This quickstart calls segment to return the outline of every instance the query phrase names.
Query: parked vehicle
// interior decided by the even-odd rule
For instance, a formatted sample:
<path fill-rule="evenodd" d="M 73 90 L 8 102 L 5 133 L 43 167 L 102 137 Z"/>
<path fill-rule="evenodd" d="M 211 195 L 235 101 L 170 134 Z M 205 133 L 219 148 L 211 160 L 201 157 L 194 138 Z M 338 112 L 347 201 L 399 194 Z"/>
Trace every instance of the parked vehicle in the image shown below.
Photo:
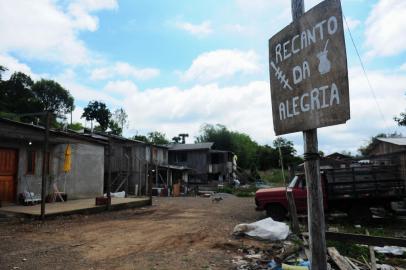
<path fill-rule="evenodd" d="M 395 166 L 363 166 L 354 168 L 336 169 L 325 170 L 321 172 L 321 178 L 323 194 L 323 202 L 325 211 L 344 211 L 354 221 L 366 221 L 372 217 L 371 208 L 384 208 L 391 211 L 391 202 L 400 201 L 406 198 L 405 185 L 405 179 L 402 179 L 399 167 Z M 261 189 L 256 192 L 255 201 L 258 211 L 266 210 L 268 216 L 276 220 L 283 220 L 288 212 L 288 203 L 286 195 L 286 187 Z M 292 191 L 298 213 L 307 213 L 307 196 L 306 183 L 304 174 L 298 174 L 292 180 L 287 188 Z"/>

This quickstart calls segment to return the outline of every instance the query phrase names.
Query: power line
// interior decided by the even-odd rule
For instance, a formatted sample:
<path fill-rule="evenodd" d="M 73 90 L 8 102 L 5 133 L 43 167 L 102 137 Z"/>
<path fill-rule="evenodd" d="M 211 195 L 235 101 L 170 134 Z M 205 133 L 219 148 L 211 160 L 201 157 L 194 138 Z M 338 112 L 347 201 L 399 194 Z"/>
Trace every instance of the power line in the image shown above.
<path fill-rule="evenodd" d="M 343 13 L 343 17 L 347 28 L 349 33 L 350 38 L 354 47 L 360 63 L 364 74 L 368 84 L 370 90 L 377 106 L 379 112 L 385 125 L 385 128 L 389 129 L 388 125 L 386 121 L 383 113 L 378 101 L 374 90 L 368 76 L 364 65 L 361 57 L 358 50 L 354 40 L 350 29 L 347 22 L 345 15 Z"/>

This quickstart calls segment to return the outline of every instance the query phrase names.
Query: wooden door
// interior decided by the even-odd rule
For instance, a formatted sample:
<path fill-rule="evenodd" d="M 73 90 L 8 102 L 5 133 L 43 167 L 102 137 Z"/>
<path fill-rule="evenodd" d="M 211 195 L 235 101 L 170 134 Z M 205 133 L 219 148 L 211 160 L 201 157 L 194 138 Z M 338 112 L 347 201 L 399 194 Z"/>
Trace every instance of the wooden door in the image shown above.
<path fill-rule="evenodd" d="M 16 185 L 15 181 L 17 170 L 17 154 L 16 150 L 10 149 L 4 149 L 0 148 L 0 201 L 5 202 L 11 202 L 15 201 Z"/>

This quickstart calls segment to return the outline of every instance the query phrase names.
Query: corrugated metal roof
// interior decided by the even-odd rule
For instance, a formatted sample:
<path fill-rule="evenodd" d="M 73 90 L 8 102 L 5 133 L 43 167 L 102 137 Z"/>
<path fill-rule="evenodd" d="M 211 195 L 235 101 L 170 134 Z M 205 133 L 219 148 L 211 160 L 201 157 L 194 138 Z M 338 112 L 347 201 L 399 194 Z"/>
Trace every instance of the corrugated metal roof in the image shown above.
<path fill-rule="evenodd" d="M 378 140 L 389 143 L 402 146 L 406 146 L 406 138 L 404 137 L 402 138 L 377 138 Z"/>
<path fill-rule="evenodd" d="M 169 150 L 176 150 L 174 151 L 183 150 L 201 150 L 206 149 L 210 150 L 214 144 L 213 142 L 208 142 L 206 143 L 185 144 L 173 144 L 169 145 Z"/>
<path fill-rule="evenodd" d="M 105 144 L 104 140 L 100 138 L 96 138 L 88 136 L 86 136 L 80 133 L 68 131 L 58 130 L 51 128 L 49 130 L 51 137 L 54 136 L 73 138 L 79 140 L 84 140 L 100 144 Z M 2 122 L 17 126 L 19 126 L 25 128 L 31 128 L 29 129 L 40 131 L 42 132 L 46 129 L 42 126 L 20 122 L 17 121 L 4 118 L 0 118 L 0 123 Z"/>

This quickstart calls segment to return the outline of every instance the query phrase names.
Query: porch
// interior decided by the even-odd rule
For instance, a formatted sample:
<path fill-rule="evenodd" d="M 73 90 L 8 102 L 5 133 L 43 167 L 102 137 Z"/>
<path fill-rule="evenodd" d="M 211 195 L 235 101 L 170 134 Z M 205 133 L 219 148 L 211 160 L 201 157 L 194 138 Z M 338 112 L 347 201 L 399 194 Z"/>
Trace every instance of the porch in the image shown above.
<path fill-rule="evenodd" d="M 45 209 L 45 213 L 46 217 L 53 217 L 63 215 L 84 214 L 97 213 L 102 212 L 106 210 L 106 205 L 95 205 L 95 199 L 93 198 L 91 199 L 85 199 L 71 200 L 63 202 L 46 203 Z M 20 216 L 32 218 L 39 218 L 41 215 L 41 204 L 29 206 L 17 205 L 11 205 L 0 207 L 0 213 L 9 214 L 13 214 L 17 216 Z M 111 210 L 117 210 L 140 207 L 150 205 L 150 201 L 149 197 L 132 197 L 127 198 L 111 198 Z"/>

